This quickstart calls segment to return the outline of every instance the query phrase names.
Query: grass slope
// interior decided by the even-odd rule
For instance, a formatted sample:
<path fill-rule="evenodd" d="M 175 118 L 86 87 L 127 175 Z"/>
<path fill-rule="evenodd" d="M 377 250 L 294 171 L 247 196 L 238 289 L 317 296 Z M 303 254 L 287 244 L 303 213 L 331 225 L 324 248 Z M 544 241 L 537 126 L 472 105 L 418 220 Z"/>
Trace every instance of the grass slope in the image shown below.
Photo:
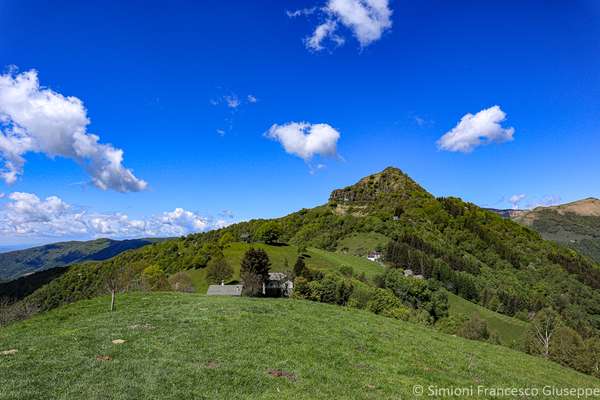
<path fill-rule="evenodd" d="M 390 241 L 386 236 L 376 232 L 368 232 L 366 233 L 354 233 L 340 240 L 337 246 L 338 251 L 347 253 L 358 256 L 364 256 L 380 247 L 384 247 Z"/>
<path fill-rule="evenodd" d="M 471 316 L 478 313 L 480 317 L 487 322 L 489 328 L 497 333 L 502 344 L 509 346 L 515 346 L 521 343 L 524 336 L 529 326 L 528 323 L 521 320 L 497 313 L 473 303 L 451 293 L 448 293 L 449 307 L 449 312 L 451 315 L 460 314 Z"/>
<path fill-rule="evenodd" d="M 290 245 L 273 246 L 260 243 L 231 243 L 224 251 L 225 258 L 234 270 L 234 276 L 233 280 L 238 280 L 240 265 L 245 252 L 251 247 L 264 249 L 268 254 L 272 264 L 271 271 L 283 271 L 285 268 L 285 260 L 287 259 L 289 269 L 292 269 L 298 256 L 298 250 L 296 246 Z M 338 269 L 343 265 L 352 267 L 355 273 L 359 274 L 364 272 L 367 277 L 371 278 L 378 274 L 383 272 L 383 267 L 364 258 L 349 255 L 334 253 L 314 248 L 309 248 L 304 254 L 306 255 L 305 262 L 308 267 L 312 269 L 319 270 Z M 190 275 L 197 291 L 201 293 L 205 293 L 208 286 L 206 279 L 206 269 L 192 270 L 188 272 Z"/>
<path fill-rule="evenodd" d="M 101 297 L 69 305 L 16 324 L 0 329 L 0 350 L 17 349 L 18 353 L 0 356 L 0 399 L 131 399 L 346 399 L 350 398 L 387 399 L 413 398 L 412 385 L 434 386 L 539 387 L 550 385 L 565 387 L 600 387 L 600 381 L 549 362 L 501 347 L 445 335 L 422 327 L 356 310 L 316 303 L 278 299 L 220 298 L 178 293 L 140 293 L 119 296 L 117 312 L 107 312 L 109 298 Z M 290 377 L 272 377 L 269 370 L 278 370 Z M 113 339 L 125 339 L 125 344 L 111 344 Z M 110 356 L 110 361 L 99 361 L 96 356 Z"/>

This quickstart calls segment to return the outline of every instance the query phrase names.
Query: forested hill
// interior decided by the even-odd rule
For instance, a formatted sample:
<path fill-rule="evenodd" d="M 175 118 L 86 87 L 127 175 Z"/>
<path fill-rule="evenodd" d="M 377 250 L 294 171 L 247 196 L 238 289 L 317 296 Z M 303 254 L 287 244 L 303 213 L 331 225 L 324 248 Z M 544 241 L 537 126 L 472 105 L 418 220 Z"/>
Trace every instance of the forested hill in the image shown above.
<path fill-rule="evenodd" d="M 115 256 L 127 250 L 134 249 L 153 243 L 157 239 L 139 239 L 125 240 L 97 239 L 89 241 L 73 241 L 56 243 L 22 250 L 0 253 L 0 282 L 15 279 L 24 275 L 89 260 L 104 260 Z"/>
<path fill-rule="evenodd" d="M 569 246 L 599 262 L 600 262 L 600 200 L 593 198 L 589 198 L 566 204 L 547 207 L 538 207 L 532 210 L 513 215 L 513 220 L 526 225 L 537 231 L 546 239 Z"/>
<path fill-rule="evenodd" d="M 346 239 L 375 234 L 387 240 L 385 254 L 387 263 L 393 267 L 409 268 L 429 279 L 438 281 L 450 291 L 494 311 L 524 319 L 545 307 L 550 307 L 559 312 L 565 324 L 586 337 L 600 333 L 600 291 L 600 267 L 572 250 L 542 239 L 539 233 L 457 198 L 436 198 L 397 168 L 388 168 L 381 172 L 362 179 L 354 185 L 334 191 L 326 204 L 310 209 L 304 209 L 281 218 L 270 220 L 254 220 L 233 225 L 223 229 L 158 243 L 125 253 L 105 262 L 73 267 L 64 275 L 34 293 L 30 298 L 44 309 L 83 297 L 89 297 L 106 290 L 101 280 L 117 268 L 121 277 L 128 280 L 151 265 L 153 275 L 159 271 L 168 276 L 183 270 L 204 268 L 211 258 L 218 257 L 224 245 L 232 241 L 256 242 L 265 240 L 265 233 L 274 233 L 279 242 L 294 244 L 300 248 L 313 247 L 339 252 Z"/>

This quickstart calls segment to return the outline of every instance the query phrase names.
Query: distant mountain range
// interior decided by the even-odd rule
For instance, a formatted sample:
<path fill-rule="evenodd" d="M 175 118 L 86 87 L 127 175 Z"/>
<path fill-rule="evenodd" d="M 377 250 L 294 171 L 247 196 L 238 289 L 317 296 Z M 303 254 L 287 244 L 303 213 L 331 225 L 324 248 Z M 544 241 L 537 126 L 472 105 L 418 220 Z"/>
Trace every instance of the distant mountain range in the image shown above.
<path fill-rule="evenodd" d="M 506 210 L 490 209 L 498 214 L 534 229 L 545 239 L 566 245 L 595 260 L 600 263 L 600 200 L 595 198 L 589 198 L 557 206 L 539 207 L 532 210 Z"/>
<path fill-rule="evenodd" d="M 56 243 L 27 249 L 0 253 L 0 282 L 13 280 L 28 274 L 87 261 L 97 261 L 109 259 L 127 250 L 136 249 L 161 240 L 162 239 L 148 239 L 119 240 L 105 239 L 99 239 L 88 241 L 72 241 Z"/>

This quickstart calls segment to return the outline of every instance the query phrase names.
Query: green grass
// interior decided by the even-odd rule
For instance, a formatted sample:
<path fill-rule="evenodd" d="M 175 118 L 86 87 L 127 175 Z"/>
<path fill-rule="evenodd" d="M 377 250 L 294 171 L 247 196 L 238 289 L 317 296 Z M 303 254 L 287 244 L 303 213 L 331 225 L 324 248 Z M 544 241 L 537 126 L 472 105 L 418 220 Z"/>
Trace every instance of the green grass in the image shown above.
<path fill-rule="evenodd" d="M 529 326 L 528 323 L 515 318 L 500 314 L 473 303 L 451 293 L 448 294 L 449 304 L 449 312 L 451 315 L 456 314 L 463 314 L 470 316 L 476 313 L 487 322 L 489 328 L 497 333 L 502 344 L 509 346 L 517 346 L 521 344 L 524 336 Z"/>
<path fill-rule="evenodd" d="M 356 274 L 364 273 L 369 278 L 373 278 L 375 275 L 383 272 L 383 267 L 364 258 L 321 250 L 313 248 L 309 248 L 306 252 L 305 264 L 312 269 L 325 271 L 330 270 L 338 270 L 342 265 L 351 266 Z M 285 270 L 284 263 L 287 258 L 288 269 L 292 269 L 299 253 L 296 246 L 290 245 L 273 246 L 260 243 L 231 243 L 224 251 L 225 258 L 234 270 L 234 276 L 233 280 L 238 280 L 240 265 L 245 252 L 251 247 L 264 249 L 268 254 L 272 264 L 271 271 L 281 271 Z M 205 293 L 208 287 L 205 270 L 194 270 L 189 272 L 194 286 L 199 293 Z"/>
<path fill-rule="evenodd" d="M 366 256 L 369 252 L 374 250 L 379 246 L 384 246 L 389 242 L 389 238 L 382 234 L 375 232 L 363 232 L 359 233 L 354 233 L 346 237 L 339 241 L 337 249 L 339 251 L 358 256 Z"/>
<path fill-rule="evenodd" d="M 0 329 L 0 350 L 17 349 L 16 355 L 0 355 L 0 399 L 312 399 L 411 399 L 414 385 L 445 387 L 542 387 L 546 385 L 561 387 L 600 387 L 600 381 L 547 361 L 501 347 L 450 336 L 423 327 L 357 310 L 317 303 L 282 299 L 220 298 L 191 294 L 168 293 L 140 293 L 118 296 L 118 310 L 113 313 L 107 311 L 109 299 L 105 297 L 75 303 Z M 295 379 L 270 376 L 269 370 L 282 370 Z M 97 361 L 96 356 L 111 356 L 111 361 Z M 111 344 L 113 339 L 125 339 L 125 344 Z"/>

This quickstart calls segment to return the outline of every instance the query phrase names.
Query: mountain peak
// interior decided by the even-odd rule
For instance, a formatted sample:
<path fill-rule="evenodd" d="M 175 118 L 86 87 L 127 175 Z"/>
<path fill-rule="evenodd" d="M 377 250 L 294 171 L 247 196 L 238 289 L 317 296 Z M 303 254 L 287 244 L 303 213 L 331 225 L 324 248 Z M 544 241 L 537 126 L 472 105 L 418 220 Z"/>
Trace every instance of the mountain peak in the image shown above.
<path fill-rule="evenodd" d="M 571 213 L 583 216 L 593 216 L 600 217 L 600 200 L 596 198 L 590 197 L 588 198 L 568 203 L 561 205 L 549 207 L 543 207 L 545 208 L 552 209 L 556 211 L 561 214 Z"/>
<path fill-rule="evenodd" d="M 423 194 L 429 195 L 426 191 L 407 175 L 398 168 L 389 166 L 380 172 L 364 177 L 355 184 L 342 189 L 338 189 L 333 191 L 330 196 L 330 202 L 339 203 L 371 203 L 384 198 L 388 199 L 395 198 L 399 199 L 408 198 L 417 192 Z"/>

